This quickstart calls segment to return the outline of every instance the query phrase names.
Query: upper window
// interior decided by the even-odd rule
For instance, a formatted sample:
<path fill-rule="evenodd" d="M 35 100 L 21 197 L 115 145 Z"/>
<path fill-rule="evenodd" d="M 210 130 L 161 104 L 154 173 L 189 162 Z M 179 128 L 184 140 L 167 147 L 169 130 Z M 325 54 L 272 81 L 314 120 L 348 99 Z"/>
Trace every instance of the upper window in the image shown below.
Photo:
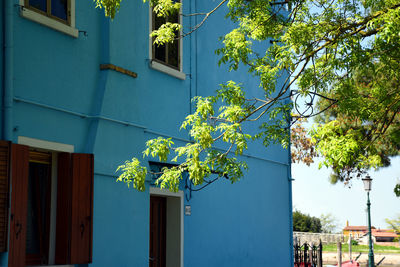
<path fill-rule="evenodd" d="M 70 5 L 70 0 L 25 0 L 25 6 L 43 14 L 47 16 L 61 21 L 64 22 L 69 25 L 70 23 L 70 11 L 69 13 Z"/>
<path fill-rule="evenodd" d="M 182 73 L 182 43 L 181 39 L 178 39 L 179 33 L 176 34 L 177 39 L 170 43 L 162 45 L 157 44 L 153 44 L 154 38 L 151 41 L 151 51 L 152 67 L 166 73 L 178 77 L 176 78 L 185 79 L 185 74 Z M 151 12 L 151 30 L 157 30 L 159 27 L 167 22 L 174 23 L 181 23 L 180 14 L 177 12 L 173 13 L 166 17 L 161 17 L 157 16 L 154 12 Z"/>
<path fill-rule="evenodd" d="M 22 16 L 39 23 L 59 31 L 70 35 L 74 37 L 78 37 L 78 31 L 75 27 L 75 0 L 20 0 L 20 4 L 24 7 L 21 11 Z"/>
<path fill-rule="evenodd" d="M 179 52 L 180 48 L 180 44 L 179 40 L 176 40 L 171 43 L 161 45 L 153 44 L 153 59 L 178 70 L 180 70 L 180 54 Z M 167 17 L 158 17 L 153 11 L 152 15 L 153 23 L 153 30 L 157 30 L 159 27 L 167 22 L 174 23 L 179 23 L 179 14 L 176 12 L 171 14 Z"/>

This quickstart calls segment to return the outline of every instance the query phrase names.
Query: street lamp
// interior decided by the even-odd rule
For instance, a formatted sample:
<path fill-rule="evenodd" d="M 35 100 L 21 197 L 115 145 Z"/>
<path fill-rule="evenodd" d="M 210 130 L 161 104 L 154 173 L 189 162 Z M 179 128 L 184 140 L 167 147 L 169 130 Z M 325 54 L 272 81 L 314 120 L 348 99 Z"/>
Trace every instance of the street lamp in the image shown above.
<path fill-rule="evenodd" d="M 370 176 L 368 175 L 362 180 L 364 183 L 364 188 L 366 192 L 367 190 L 367 202 L 368 220 L 368 224 L 369 244 L 369 252 L 368 256 L 369 260 L 368 259 L 369 264 L 368 267 L 375 267 L 374 262 L 373 245 L 372 241 L 371 224 L 370 207 L 371 203 L 370 202 L 369 193 L 371 190 L 371 186 L 372 180 Z"/>

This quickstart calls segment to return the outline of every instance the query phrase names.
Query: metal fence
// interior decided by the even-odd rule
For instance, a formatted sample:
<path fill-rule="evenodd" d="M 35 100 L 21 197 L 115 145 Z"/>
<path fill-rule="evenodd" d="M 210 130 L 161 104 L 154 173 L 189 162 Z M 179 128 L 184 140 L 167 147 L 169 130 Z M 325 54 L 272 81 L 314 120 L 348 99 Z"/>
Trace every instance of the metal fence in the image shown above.
<path fill-rule="evenodd" d="M 299 243 L 295 243 L 294 246 L 294 267 L 322 267 L 323 265 L 322 252 L 323 248 L 322 243 L 320 241 L 318 245 L 311 244 L 310 246 L 308 243 L 303 243 L 301 246 Z"/>

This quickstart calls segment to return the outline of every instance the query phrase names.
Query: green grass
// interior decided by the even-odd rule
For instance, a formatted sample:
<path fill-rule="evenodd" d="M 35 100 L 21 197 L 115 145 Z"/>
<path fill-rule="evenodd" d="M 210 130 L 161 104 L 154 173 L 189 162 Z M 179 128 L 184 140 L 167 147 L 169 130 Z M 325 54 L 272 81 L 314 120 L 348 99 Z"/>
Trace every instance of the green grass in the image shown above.
<path fill-rule="evenodd" d="M 374 245 L 374 253 L 400 253 L 400 248 L 392 246 L 388 246 Z M 353 244 L 352 248 L 352 252 L 355 253 L 360 253 L 358 252 L 364 253 L 368 253 L 369 249 L 368 245 L 360 245 L 354 246 Z M 323 246 L 323 252 L 336 252 L 337 250 L 337 245 L 335 244 L 326 244 L 324 245 Z M 347 244 L 342 244 L 342 252 L 347 253 L 349 249 Z"/>

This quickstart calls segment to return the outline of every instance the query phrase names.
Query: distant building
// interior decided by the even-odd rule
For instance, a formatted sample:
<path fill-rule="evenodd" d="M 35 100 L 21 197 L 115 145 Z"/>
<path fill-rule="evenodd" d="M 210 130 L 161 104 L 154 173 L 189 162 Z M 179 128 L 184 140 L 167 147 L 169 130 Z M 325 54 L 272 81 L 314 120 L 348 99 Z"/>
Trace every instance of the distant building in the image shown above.
<path fill-rule="evenodd" d="M 367 226 L 350 226 L 348 221 L 346 221 L 346 226 L 343 230 L 343 234 L 345 237 L 349 237 L 350 235 L 350 234 L 355 238 L 361 238 L 368 230 Z M 371 228 L 372 229 L 376 229 L 373 225 Z"/>
<path fill-rule="evenodd" d="M 347 220 L 346 225 L 346 226 L 343 230 L 343 236 L 347 236 L 347 237 L 351 234 L 353 238 L 357 239 L 359 240 L 361 244 L 368 244 L 368 227 L 366 226 L 349 226 L 349 222 Z M 377 242 L 393 242 L 395 238 L 400 237 L 393 230 L 387 229 L 376 229 L 376 228 L 372 226 L 371 229 L 372 239 L 374 243 Z"/>
<path fill-rule="evenodd" d="M 375 230 L 372 230 L 372 235 L 374 238 L 376 242 L 393 242 L 395 238 L 399 237 L 393 230 L 383 229 L 379 229 Z M 367 232 L 365 235 L 367 236 Z"/>
<path fill-rule="evenodd" d="M 400 236 L 391 230 L 383 229 L 378 229 L 376 230 L 372 230 L 372 239 L 374 243 L 379 242 L 394 242 L 394 239 Z M 362 237 L 360 239 L 360 243 L 363 244 L 368 244 L 368 232 L 366 231 Z"/>

